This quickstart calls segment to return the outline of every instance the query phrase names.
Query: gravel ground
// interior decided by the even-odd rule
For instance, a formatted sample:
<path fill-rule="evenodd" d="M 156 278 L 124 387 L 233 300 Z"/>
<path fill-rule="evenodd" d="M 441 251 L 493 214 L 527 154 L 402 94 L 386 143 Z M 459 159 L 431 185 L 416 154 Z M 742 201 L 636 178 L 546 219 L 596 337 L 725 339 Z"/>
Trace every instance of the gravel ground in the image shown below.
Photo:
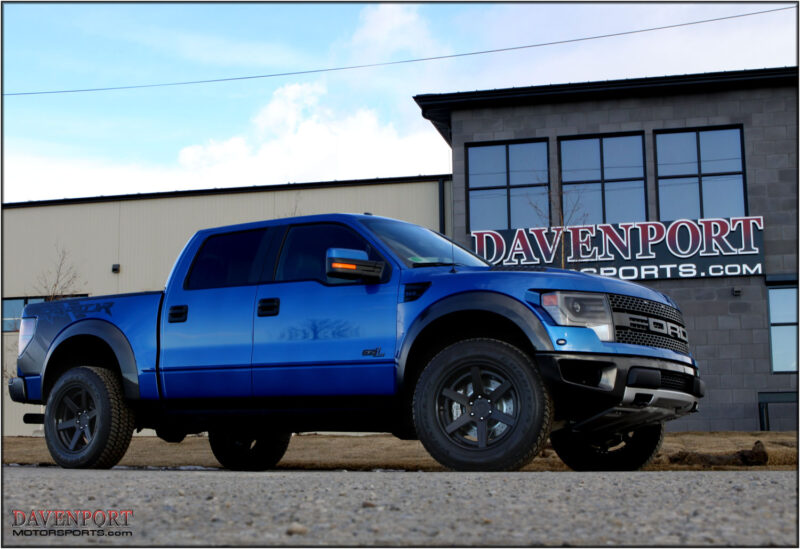
<path fill-rule="evenodd" d="M 254 473 L 202 470 L 156 470 L 66 471 L 54 468 L 5 466 L 3 470 L 3 545 L 129 544 L 134 545 L 323 545 L 464 546 L 617 545 L 650 546 L 681 545 L 798 546 L 797 473 L 784 471 L 588 473 L 556 472 L 478 473 L 305 471 Z M 12 511 L 16 509 L 132 509 L 131 538 L 12 537 Z"/>

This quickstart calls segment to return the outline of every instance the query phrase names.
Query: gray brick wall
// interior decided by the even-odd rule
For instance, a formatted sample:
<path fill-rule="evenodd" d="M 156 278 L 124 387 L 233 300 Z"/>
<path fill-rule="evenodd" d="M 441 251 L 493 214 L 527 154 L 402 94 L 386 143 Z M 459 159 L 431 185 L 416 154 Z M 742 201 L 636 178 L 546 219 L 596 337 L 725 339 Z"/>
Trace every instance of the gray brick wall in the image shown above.
<path fill-rule="evenodd" d="M 455 240 L 472 247 L 466 228 L 465 143 L 547 137 L 549 142 L 551 212 L 560 211 L 557 137 L 644 130 L 648 219 L 657 219 L 653 130 L 739 124 L 743 126 L 748 214 L 764 216 L 765 275 L 797 274 L 798 188 L 797 153 L 797 87 L 771 87 L 710 93 L 566 103 L 456 111 L 452 113 L 453 187 L 452 215 Z M 797 374 L 771 374 L 766 282 L 763 276 L 651 282 L 647 284 L 672 296 L 684 311 L 693 351 L 709 388 L 699 413 L 669 424 L 672 430 L 758 430 L 758 393 L 764 391 L 797 391 Z M 796 405 L 782 405 L 770 407 L 772 428 L 797 428 Z M 743 290 L 739 298 L 731 295 L 733 285 Z"/>

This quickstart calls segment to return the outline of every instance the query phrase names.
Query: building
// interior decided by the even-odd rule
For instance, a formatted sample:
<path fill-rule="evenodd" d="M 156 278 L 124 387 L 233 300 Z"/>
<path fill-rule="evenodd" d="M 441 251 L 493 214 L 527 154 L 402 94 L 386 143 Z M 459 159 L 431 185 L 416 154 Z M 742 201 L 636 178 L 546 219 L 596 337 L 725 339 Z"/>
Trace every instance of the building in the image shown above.
<path fill-rule="evenodd" d="M 797 67 L 417 96 L 422 111 L 452 147 L 454 174 L 387 179 L 193 191 L 10 204 L 3 205 L 3 377 L 14 374 L 18 315 L 23 303 L 44 297 L 39 279 L 51 282 L 62 252 L 78 276 L 66 293 L 90 295 L 160 289 L 183 244 L 199 228 L 263 219 L 334 211 L 369 212 L 408 220 L 445 233 L 496 263 L 562 266 L 639 280 L 670 295 L 684 311 L 691 346 L 709 390 L 699 413 L 669 424 L 677 430 L 797 429 Z M 22 406 L 11 402 L 3 391 L 3 434 L 32 434 L 37 427 L 21 425 Z"/>
<path fill-rule="evenodd" d="M 19 317 L 24 303 L 43 298 L 46 291 L 41 287 L 54 285 L 60 257 L 65 254 L 61 273 L 75 272 L 76 279 L 60 293 L 74 295 L 99 295 L 163 289 L 174 262 L 190 237 L 199 229 L 271 218 L 316 214 L 332 211 L 361 213 L 367 211 L 380 215 L 406 219 L 438 231 L 451 232 L 451 222 L 440 205 L 449 202 L 450 175 L 281 185 L 44 201 L 3 205 L 3 330 L 2 334 L 3 380 L 15 375 Z M 34 407 L 12 402 L 3 387 L 3 435 L 41 434 L 41 426 L 22 424 L 22 413 L 37 411 Z"/>
<path fill-rule="evenodd" d="M 798 70 L 793 67 L 417 96 L 422 112 L 453 148 L 453 238 L 507 263 L 557 264 L 562 256 L 569 267 L 634 279 L 670 295 L 683 310 L 693 352 L 709 390 L 699 413 L 669 424 L 673 430 L 744 430 L 797 428 L 797 400 Z M 564 233 L 567 252 L 552 249 L 557 230 L 528 230 L 533 227 L 584 226 Z"/>

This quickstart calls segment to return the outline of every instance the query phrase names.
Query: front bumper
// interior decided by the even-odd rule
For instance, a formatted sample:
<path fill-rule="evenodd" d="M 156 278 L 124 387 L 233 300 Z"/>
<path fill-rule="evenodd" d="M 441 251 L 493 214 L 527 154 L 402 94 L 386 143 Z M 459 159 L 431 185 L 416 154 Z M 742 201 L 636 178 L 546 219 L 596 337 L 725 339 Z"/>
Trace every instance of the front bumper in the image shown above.
<path fill-rule="evenodd" d="M 687 364 L 649 357 L 574 353 L 539 353 L 537 357 L 537 364 L 547 383 L 556 405 L 556 420 L 562 420 L 574 429 L 596 432 L 631 427 L 653 422 L 669 420 L 697 411 L 699 400 L 705 395 L 705 384 L 698 376 L 695 368 Z"/>

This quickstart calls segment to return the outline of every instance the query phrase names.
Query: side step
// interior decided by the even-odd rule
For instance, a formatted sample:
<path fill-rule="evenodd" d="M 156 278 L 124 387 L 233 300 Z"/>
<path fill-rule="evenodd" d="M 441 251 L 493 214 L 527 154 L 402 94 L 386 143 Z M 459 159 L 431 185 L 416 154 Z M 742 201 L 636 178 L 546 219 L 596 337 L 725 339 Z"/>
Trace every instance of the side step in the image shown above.
<path fill-rule="evenodd" d="M 44 424 L 44 414 L 38 413 L 27 413 L 23 415 L 23 423 L 28 424 Z"/>

